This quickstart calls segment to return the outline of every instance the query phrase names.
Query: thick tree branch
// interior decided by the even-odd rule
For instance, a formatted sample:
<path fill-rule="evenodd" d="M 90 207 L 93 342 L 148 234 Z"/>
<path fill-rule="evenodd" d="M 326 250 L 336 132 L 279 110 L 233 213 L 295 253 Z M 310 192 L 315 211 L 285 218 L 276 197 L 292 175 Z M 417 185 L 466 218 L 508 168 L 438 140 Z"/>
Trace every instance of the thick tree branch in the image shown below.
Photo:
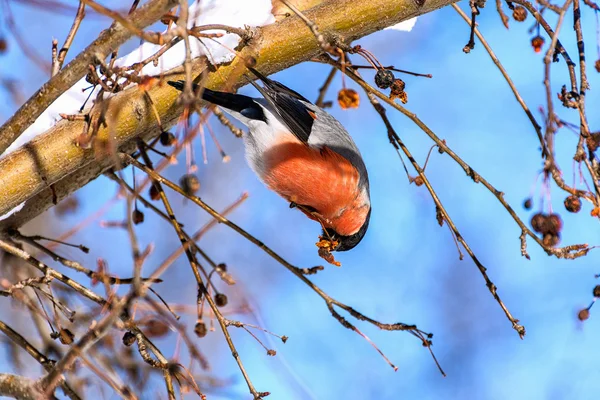
<path fill-rule="evenodd" d="M 79 188 L 112 165 L 115 158 L 108 154 L 101 155 L 98 150 L 78 148 L 73 142 L 84 129 L 84 121 L 61 121 L 42 136 L 0 161 L 0 216 L 38 194 L 23 210 L 0 224 L 0 230 L 9 227 L 18 227 L 53 205 L 47 190 L 49 185 L 57 183 L 60 188 L 59 199 Z M 258 29 L 252 41 L 232 63 L 219 67 L 219 73 L 210 74 L 206 81 L 206 86 L 215 89 L 241 85 L 247 82 L 240 76 L 245 58 L 252 56 L 258 59 L 257 68 L 266 74 L 271 74 L 312 58 L 322 51 L 313 34 L 300 18 L 292 16 L 278 23 Z M 304 12 L 306 16 L 316 23 L 328 39 L 348 42 L 416 16 L 433 11 L 453 2 L 453 0 L 432 0 L 419 7 L 414 0 L 376 0 L 361 2 L 350 0 L 332 0 Z M 137 137 L 147 139 L 160 134 L 155 119 L 142 91 L 132 88 L 116 95 L 109 100 L 106 115 L 107 127 L 99 127 L 97 138 L 102 141 L 109 141 L 122 151 Z M 177 104 L 178 92 L 165 85 L 157 85 L 147 90 L 164 126 L 169 126 L 175 123 L 182 110 L 182 106 Z M 193 76 L 199 75 L 204 69 L 203 63 L 196 60 L 193 70 Z M 170 79 L 177 79 L 183 76 L 178 74 Z"/>
<path fill-rule="evenodd" d="M 46 398 L 41 390 L 41 387 L 38 382 L 22 376 L 0 373 L 0 396 L 6 396 L 12 398 L 23 400 L 36 400 Z"/>
<path fill-rule="evenodd" d="M 95 63 L 96 59 L 105 59 L 110 53 L 128 40 L 135 33 L 118 23 L 113 23 L 111 27 L 105 31 L 101 35 L 62 70 L 55 75 L 38 90 L 0 129 L 0 155 L 41 115 L 44 110 L 62 94 L 88 73 L 88 66 Z M 136 28 L 141 29 L 155 22 L 167 11 L 176 4 L 176 0 L 153 0 L 130 15 L 130 19 Z"/>

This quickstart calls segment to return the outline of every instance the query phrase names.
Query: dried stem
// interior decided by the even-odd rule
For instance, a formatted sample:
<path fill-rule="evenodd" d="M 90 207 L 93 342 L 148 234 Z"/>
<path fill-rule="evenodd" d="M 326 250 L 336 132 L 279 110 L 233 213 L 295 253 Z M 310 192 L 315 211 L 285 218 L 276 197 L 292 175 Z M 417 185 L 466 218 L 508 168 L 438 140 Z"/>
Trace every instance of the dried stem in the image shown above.
<path fill-rule="evenodd" d="M 52 71 L 51 76 L 55 76 L 62 68 L 64 61 L 76 34 L 82 21 L 85 16 L 85 5 L 83 1 L 80 1 L 74 21 L 70 30 L 61 49 L 58 53 L 56 58 L 53 57 Z"/>

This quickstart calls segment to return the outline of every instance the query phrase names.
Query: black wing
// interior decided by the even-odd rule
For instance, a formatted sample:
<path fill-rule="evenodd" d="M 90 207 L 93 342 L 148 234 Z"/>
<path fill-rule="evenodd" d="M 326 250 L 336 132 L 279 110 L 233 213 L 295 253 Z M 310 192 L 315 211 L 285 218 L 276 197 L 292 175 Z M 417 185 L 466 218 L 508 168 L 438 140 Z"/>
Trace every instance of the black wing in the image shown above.
<path fill-rule="evenodd" d="M 251 80 L 250 82 L 265 98 L 275 109 L 285 124 L 298 139 L 303 143 L 307 143 L 311 132 L 314 119 L 314 115 L 301 101 L 313 104 L 301 95 L 278 82 L 271 80 L 252 68 L 248 69 L 259 78 L 263 82 L 265 86 L 261 87 Z"/>

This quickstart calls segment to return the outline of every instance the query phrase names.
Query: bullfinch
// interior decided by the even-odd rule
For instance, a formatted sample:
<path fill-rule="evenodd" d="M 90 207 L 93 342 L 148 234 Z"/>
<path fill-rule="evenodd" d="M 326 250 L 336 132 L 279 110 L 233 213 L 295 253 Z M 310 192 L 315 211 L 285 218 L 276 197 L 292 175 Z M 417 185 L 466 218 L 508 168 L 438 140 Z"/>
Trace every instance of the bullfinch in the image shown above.
<path fill-rule="evenodd" d="M 264 98 L 254 98 L 243 95 L 216 91 L 205 88 L 201 90 L 203 99 L 218 106 L 248 127 L 249 132 L 244 137 L 246 156 L 250 166 L 264 184 L 289 202 L 291 208 L 296 207 L 312 219 L 321 223 L 324 237 L 336 242 L 338 246 L 330 250 L 346 251 L 355 247 L 363 238 L 368 228 L 371 211 L 368 174 L 359 150 L 347 131 L 335 118 L 298 93 L 279 83 L 264 76 L 250 67 L 252 73 L 264 83 L 262 87 L 248 79 Z M 170 86 L 183 91 L 184 81 L 169 81 Z"/>

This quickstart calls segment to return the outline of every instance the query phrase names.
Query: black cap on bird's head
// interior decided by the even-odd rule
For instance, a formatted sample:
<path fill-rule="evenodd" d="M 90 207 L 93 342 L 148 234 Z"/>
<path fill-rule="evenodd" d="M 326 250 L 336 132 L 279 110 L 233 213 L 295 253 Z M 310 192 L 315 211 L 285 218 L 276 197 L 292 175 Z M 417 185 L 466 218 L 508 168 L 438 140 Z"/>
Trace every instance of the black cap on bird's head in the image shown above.
<path fill-rule="evenodd" d="M 351 235 L 344 236 L 339 234 L 334 230 L 332 228 L 328 228 L 323 231 L 323 236 L 328 237 L 339 242 L 338 246 L 331 251 L 346 251 L 350 250 L 359 244 L 365 235 L 367 231 L 370 220 L 371 210 L 370 208 L 364 223 L 359 230 L 355 233 Z"/>

